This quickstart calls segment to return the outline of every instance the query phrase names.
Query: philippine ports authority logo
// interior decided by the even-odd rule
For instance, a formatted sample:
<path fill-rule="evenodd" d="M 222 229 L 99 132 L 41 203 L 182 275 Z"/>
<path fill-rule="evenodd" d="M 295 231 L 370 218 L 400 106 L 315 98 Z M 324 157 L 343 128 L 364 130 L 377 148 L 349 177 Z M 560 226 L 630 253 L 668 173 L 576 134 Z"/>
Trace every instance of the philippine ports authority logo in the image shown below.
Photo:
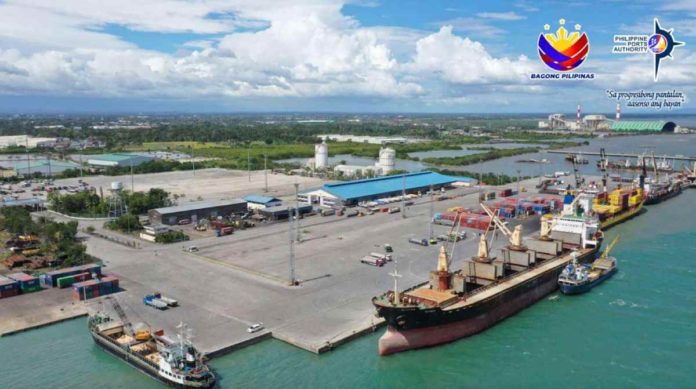
<path fill-rule="evenodd" d="M 555 33 L 541 33 L 538 38 L 537 48 L 539 57 L 543 63 L 551 69 L 560 73 L 535 73 L 531 74 L 531 79 L 594 79 L 594 73 L 570 73 L 584 63 L 590 51 L 590 45 L 588 36 L 585 32 L 581 32 L 582 27 L 579 23 L 574 25 L 574 31 L 570 32 L 565 27 L 566 19 L 559 19 L 559 27 Z M 544 27 L 544 31 L 549 31 L 552 27 L 548 23 Z"/>
<path fill-rule="evenodd" d="M 661 27 L 657 18 L 654 18 L 654 31 L 652 35 L 614 35 L 614 46 L 612 52 L 615 54 L 643 54 L 648 53 L 654 55 L 654 81 L 657 82 L 659 77 L 659 72 L 661 60 L 667 58 L 673 59 L 672 53 L 677 46 L 683 45 L 686 43 L 676 41 L 673 35 L 673 29 L 666 30 Z"/>

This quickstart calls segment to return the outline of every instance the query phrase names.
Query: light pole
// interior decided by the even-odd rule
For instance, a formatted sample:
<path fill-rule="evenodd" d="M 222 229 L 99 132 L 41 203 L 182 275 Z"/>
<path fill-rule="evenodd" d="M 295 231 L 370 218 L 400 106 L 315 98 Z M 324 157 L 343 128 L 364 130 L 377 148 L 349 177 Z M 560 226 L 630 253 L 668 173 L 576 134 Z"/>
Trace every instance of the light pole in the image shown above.
<path fill-rule="evenodd" d="M 434 238 L 433 237 L 433 228 L 434 206 L 434 195 L 433 186 L 431 183 L 430 188 L 430 219 L 428 225 L 428 234 L 430 239 Z"/>
<path fill-rule="evenodd" d="M 521 172 L 518 168 L 517 173 L 517 195 L 519 199 L 521 194 L 520 191 L 520 172 Z"/>
<path fill-rule="evenodd" d="M 402 179 L 402 218 L 406 218 L 406 209 L 405 205 L 406 193 L 406 174 L 403 174 Z"/>
<path fill-rule="evenodd" d="M 293 212 L 292 207 L 288 207 L 289 239 L 289 284 L 292 286 L 295 282 L 295 263 L 294 265 L 295 259 L 294 245 L 293 226 Z"/>
<path fill-rule="evenodd" d="M 299 208 L 299 202 L 298 198 L 299 192 L 299 183 L 294 183 L 295 189 L 295 218 L 296 218 L 295 222 L 296 232 L 295 237 L 298 244 L 301 240 L 300 231 L 300 224 L 299 219 L 300 221 L 299 215 L 300 217 Z"/>
<path fill-rule="evenodd" d="M 264 192 L 268 192 L 268 184 L 267 165 L 267 154 L 264 154 L 264 182 L 265 180 Z"/>

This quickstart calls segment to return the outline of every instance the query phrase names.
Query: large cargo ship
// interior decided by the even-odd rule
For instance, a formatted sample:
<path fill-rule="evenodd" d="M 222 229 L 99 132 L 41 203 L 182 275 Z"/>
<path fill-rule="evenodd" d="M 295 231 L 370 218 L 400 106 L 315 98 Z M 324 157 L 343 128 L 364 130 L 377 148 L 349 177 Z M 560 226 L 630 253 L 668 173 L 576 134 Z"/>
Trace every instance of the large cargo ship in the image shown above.
<path fill-rule="evenodd" d="M 436 270 L 431 272 L 429 281 L 401 292 L 396 281 L 394 289 L 372 299 L 378 315 L 387 321 L 387 330 L 379 341 L 379 355 L 386 355 L 418 348 L 438 345 L 478 333 L 536 302 L 556 289 L 558 276 L 568 263 L 575 260 L 581 263 L 589 262 L 595 259 L 603 238 L 597 217 L 582 211 L 591 208 L 592 197 L 581 193 L 563 206 L 564 210 L 560 215 L 542 217 L 540 236 L 522 241 L 521 225 L 511 231 L 493 214 L 492 221 L 498 229 L 510 239 L 510 245 L 501 250 L 501 257 L 490 257 L 489 252 L 488 233 L 482 234 L 479 244 L 478 256 L 465 260 L 461 270 L 450 271 L 451 256 L 445 246 L 441 247 Z M 488 214 L 493 213 L 482 205 Z M 396 270 L 392 275 L 397 279 Z"/>
<path fill-rule="evenodd" d="M 638 215 L 642 210 L 645 201 L 643 187 L 643 180 L 641 175 L 641 183 L 639 187 L 635 188 L 619 188 L 609 192 L 603 192 L 596 195 L 593 200 L 592 210 L 599 217 L 601 230 L 606 230 L 614 226 Z"/>
<path fill-rule="evenodd" d="M 216 377 L 209 369 L 203 359 L 203 355 L 197 351 L 188 339 L 185 326 L 180 326 L 181 332 L 178 336 L 178 341 L 174 341 L 161 334 L 152 334 L 148 330 L 132 331 L 127 321 L 115 320 L 102 311 L 89 315 L 88 326 L 91 334 L 95 342 L 105 350 L 122 359 L 129 364 L 156 379 L 170 386 L 180 388 L 212 388 L 216 382 Z"/>
<path fill-rule="evenodd" d="M 645 189 L 646 196 L 645 205 L 654 205 L 679 195 L 682 191 L 682 186 L 680 181 L 670 181 L 646 183 L 644 187 Z"/>

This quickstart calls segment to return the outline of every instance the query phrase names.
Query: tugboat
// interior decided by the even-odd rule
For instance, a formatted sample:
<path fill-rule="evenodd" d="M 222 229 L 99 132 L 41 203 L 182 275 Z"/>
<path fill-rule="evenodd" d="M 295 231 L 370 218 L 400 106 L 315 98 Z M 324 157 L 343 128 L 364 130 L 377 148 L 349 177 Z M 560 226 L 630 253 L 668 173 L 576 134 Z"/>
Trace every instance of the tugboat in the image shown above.
<path fill-rule="evenodd" d="M 89 330 L 95 342 L 101 347 L 134 367 L 168 385 L 179 388 L 213 388 L 216 383 L 216 377 L 209 369 L 202 354 L 191 344 L 187 332 L 187 328 L 183 323 L 179 325 L 178 341 L 171 340 L 160 331 L 153 334 L 147 329 L 143 328 L 134 330 L 119 304 L 113 299 L 113 307 L 121 320 L 115 320 L 106 313 L 101 311 L 90 314 L 88 321 Z"/>
<path fill-rule="evenodd" d="M 569 295 L 585 293 L 594 287 L 615 274 L 617 270 L 615 258 L 607 255 L 618 241 L 618 235 L 609 245 L 602 255 L 591 264 L 579 264 L 575 259 L 565 267 L 559 276 L 558 281 L 559 288 L 563 294 Z"/>

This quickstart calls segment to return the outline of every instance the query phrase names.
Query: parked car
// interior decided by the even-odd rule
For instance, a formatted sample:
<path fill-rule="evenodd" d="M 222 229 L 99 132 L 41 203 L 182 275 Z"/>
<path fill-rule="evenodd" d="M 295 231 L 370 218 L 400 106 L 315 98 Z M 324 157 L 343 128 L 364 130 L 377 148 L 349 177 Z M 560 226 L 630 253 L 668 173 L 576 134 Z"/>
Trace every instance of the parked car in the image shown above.
<path fill-rule="evenodd" d="M 247 328 L 247 332 L 249 333 L 253 333 L 258 332 L 264 329 L 263 323 L 255 323 L 257 324 L 253 324 Z"/>
<path fill-rule="evenodd" d="M 189 219 L 183 219 L 178 221 L 178 225 L 186 225 L 191 223 L 191 220 Z"/>

